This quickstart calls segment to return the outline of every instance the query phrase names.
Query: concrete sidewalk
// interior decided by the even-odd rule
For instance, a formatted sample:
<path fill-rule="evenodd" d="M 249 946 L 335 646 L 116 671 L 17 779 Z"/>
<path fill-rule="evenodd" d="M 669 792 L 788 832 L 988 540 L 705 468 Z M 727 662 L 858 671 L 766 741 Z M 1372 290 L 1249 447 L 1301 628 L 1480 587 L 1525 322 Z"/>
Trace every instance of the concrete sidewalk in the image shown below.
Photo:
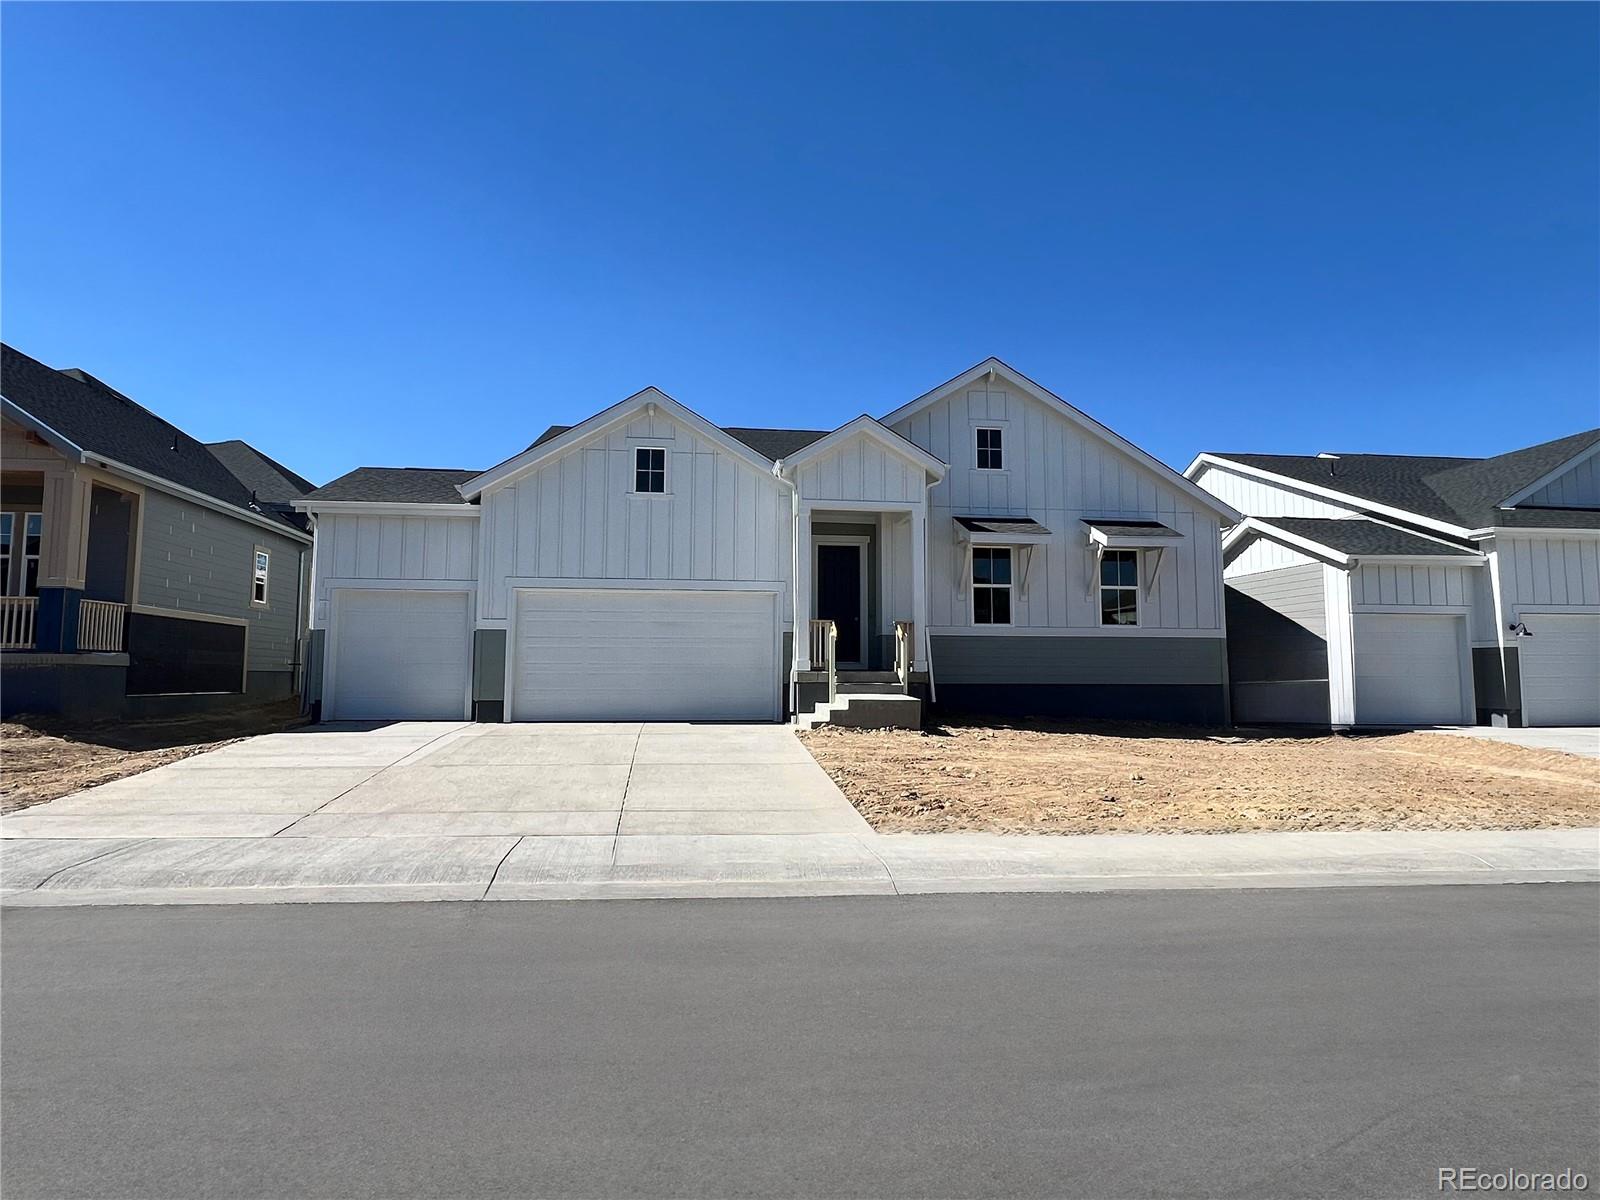
<path fill-rule="evenodd" d="M 15 906 L 88 904 L 790 896 L 1200 888 L 1326 887 L 1392 884 L 1600 881 L 1600 829 L 1402 833 L 1267 833 L 1224 835 L 1130 835 L 1006 837 L 990 835 L 595 835 L 315 838 L 12 839 L 0 847 L 0 902 Z"/>

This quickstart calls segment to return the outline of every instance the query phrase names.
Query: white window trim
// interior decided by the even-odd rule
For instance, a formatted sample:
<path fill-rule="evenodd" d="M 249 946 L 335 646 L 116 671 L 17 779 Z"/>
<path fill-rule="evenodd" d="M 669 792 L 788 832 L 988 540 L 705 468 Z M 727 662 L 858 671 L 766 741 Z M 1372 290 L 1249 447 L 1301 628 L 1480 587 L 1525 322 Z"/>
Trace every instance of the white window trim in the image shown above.
<path fill-rule="evenodd" d="M 653 444 L 635 445 L 631 447 L 633 460 L 630 494 L 648 497 L 670 495 L 669 465 L 671 456 L 666 445 Z M 638 487 L 639 473 L 641 469 L 639 456 L 641 451 L 656 450 L 662 454 L 662 489 L 658 491 L 641 491 Z"/>
<path fill-rule="evenodd" d="M 1099 628 L 1139 628 L 1143 622 L 1143 605 L 1144 553 L 1139 549 L 1116 547 L 1104 549 L 1103 554 L 1132 554 L 1135 567 L 1135 580 L 1132 585 L 1120 584 L 1108 585 L 1096 578 L 1096 596 Z M 1124 623 L 1118 624 L 1105 622 L 1103 604 L 1104 592 L 1108 590 L 1133 593 L 1135 601 L 1135 620 L 1131 625 Z M 1096 571 L 1101 569 L 1102 558 L 1096 560 Z"/>
<path fill-rule="evenodd" d="M 11 554 L 15 564 L 11 571 L 13 579 L 9 594 L 21 596 L 27 595 L 26 586 L 28 563 L 35 562 L 35 596 L 38 591 L 38 582 L 41 578 L 44 523 L 42 512 L 21 512 L 20 531 L 14 523 Z M 33 517 L 39 520 L 39 551 L 31 554 L 27 552 L 28 526 Z"/>
<path fill-rule="evenodd" d="M 251 559 L 250 588 L 250 603 L 253 608 L 264 609 L 270 608 L 270 587 L 271 553 L 270 548 L 257 544 L 253 549 Z M 267 556 L 267 565 L 265 570 L 258 571 L 257 564 L 258 557 L 263 555 Z M 256 586 L 259 574 L 264 598 L 256 600 Z"/>
<path fill-rule="evenodd" d="M 1004 628 L 1016 625 L 1016 606 L 1020 591 L 1017 578 L 1017 568 L 1018 558 L 1015 547 L 1007 545 L 972 546 L 968 561 L 967 580 L 970 593 L 969 602 L 969 624 L 977 628 Z M 1011 581 L 1005 584 L 978 583 L 975 578 L 975 564 L 978 551 L 1004 551 L 1008 557 Z M 979 623 L 976 617 L 976 595 L 979 587 L 994 590 L 1004 590 L 1008 592 L 1008 620 L 1004 622 L 991 621 Z"/>
<path fill-rule="evenodd" d="M 1007 470 L 1006 463 L 1009 450 L 1006 427 L 1002 422 L 974 424 L 973 428 L 974 469 L 990 473 L 1003 473 Z M 1000 433 L 1001 445 L 1000 449 L 1001 459 L 1001 467 L 987 467 L 979 465 L 979 455 L 978 434 L 985 430 Z"/>

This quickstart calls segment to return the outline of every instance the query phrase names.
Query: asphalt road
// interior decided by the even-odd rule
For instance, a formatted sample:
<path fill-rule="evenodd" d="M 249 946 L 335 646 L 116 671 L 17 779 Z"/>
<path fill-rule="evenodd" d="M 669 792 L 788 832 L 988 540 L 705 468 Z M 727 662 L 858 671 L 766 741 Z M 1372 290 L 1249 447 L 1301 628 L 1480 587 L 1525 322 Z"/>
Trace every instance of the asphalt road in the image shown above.
<path fill-rule="evenodd" d="M 7 1200 L 41 1197 L 938 1196 L 1437 1196 L 1438 1167 L 1582 1169 L 1599 1191 L 1600 888 L 1545 885 L 1206 893 L 702 901 L 12 910 L 3 919 L 0 1184 Z"/>

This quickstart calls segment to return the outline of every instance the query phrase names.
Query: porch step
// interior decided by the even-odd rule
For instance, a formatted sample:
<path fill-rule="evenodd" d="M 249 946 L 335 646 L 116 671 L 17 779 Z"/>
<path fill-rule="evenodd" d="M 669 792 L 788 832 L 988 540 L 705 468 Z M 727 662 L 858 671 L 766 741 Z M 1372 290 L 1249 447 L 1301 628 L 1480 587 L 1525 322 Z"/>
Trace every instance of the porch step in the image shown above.
<path fill-rule="evenodd" d="M 820 703 L 809 713 L 798 716 L 795 723 L 800 728 L 810 729 L 828 725 L 862 729 L 900 728 L 915 729 L 921 728 L 921 701 L 917 697 L 886 691 L 844 693 L 841 683 L 836 700 Z"/>
<path fill-rule="evenodd" d="M 879 684 L 896 682 L 898 678 L 895 671 L 847 670 L 838 670 L 837 675 L 838 684 L 853 683 L 866 683 Z"/>
<path fill-rule="evenodd" d="M 900 683 L 895 671 L 840 671 L 837 675 L 836 695 L 864 695 L 905 694 L 907 689 Z"/>

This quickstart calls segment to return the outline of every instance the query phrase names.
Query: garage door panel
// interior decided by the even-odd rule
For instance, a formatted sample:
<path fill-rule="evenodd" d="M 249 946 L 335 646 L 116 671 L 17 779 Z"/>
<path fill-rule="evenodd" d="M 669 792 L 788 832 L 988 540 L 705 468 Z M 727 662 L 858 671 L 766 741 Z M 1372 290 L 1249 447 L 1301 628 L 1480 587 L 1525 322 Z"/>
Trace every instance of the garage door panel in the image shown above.
<path fill-rule="evenodd" d="M 632 719 L 773 720 L 777 691 L 775 608 L 771 592 L 591 591 L 548 589 L 518 593 L 513 672 L 512 713 L 513 720 L 621 720 Z"/>
<path fill-rule="evenodd" d="M 1357 723 L 1409 725 L 1460 724 L 1468 719 L 1464 709 L 1462 678 L 1462 641 L 1464 621 L 1455 615 L 1357 614 L 1353 618 L 1355 673 L 1355 715 Z"/>
<path fill-rule="evenodd" d="M 1524 724 L 1541 726 L 1600 725 L 1600 614 L 1547 614 L 1523 613 L 1523 621 L 1533 636 L 1516 640 L 1522 684 Z"/>
<path fill-rule="evenodd" d="M 468 596 L 457 592 L 390 590 L 340 590 L 335 607 L 330 719 L 463 719 L 465 712 L 468 677 Z"/>

